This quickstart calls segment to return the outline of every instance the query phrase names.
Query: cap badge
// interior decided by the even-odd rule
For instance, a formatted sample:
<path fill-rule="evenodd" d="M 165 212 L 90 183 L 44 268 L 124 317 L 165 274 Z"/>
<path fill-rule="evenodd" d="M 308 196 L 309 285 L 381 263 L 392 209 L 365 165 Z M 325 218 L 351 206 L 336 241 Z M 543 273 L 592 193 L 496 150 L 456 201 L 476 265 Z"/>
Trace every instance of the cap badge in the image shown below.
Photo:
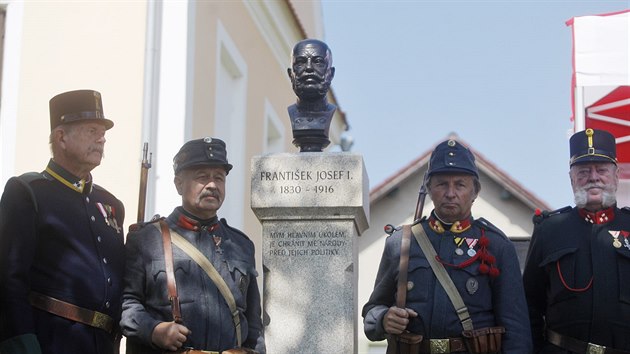
<path fill-rule="evenodd" d="M 593 141 L 593 137 L 594 133 L 593 129 L 589 128 L 590 129 L 586 129 L 585 134 L 587 135 L 588 139 L 588 153 L 589 155 L 593 155 L 594 154 Z"/>

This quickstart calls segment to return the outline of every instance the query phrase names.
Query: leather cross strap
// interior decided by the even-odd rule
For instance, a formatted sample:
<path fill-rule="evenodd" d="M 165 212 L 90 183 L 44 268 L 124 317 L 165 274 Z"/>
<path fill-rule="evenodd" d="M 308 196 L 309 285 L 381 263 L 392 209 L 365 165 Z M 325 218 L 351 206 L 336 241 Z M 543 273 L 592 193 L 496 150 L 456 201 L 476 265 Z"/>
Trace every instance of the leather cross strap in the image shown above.
<path fill-rule="evenodd" d="M 100 312 L 87 309 L 72 304 L 37 292 L 31 291 L 28 297 L 30 304 L 34 307 L 52 314 L 93 327 L 101 329 L 111 334 L 115 327 L 115 321 L 108 315 Z"/>
<path fill-rule="evenodd" d="M 167 288 L 169 301 L 171 302 L 172 312 L 174 322 L 182 324 L 183 320 L 181 314 L 181 309 L 179 301 L 174 273 L 173 259 L 171 241 L 170 229 L 164 220 L 159 220 L 159 226 L 162 236 L 164 253 L 165 263 L 165 268 L 167 280 Z"/>
<path fill-rule="evenodd" d="M 237 346 L 240 347 L 242 342 L 241 334 L 240 315 L 233 295 L 225 281 L 214 267 L 207 257 L 200 252 L 197 248 L 182 236 L 175 231 L 170 229 L 162 219 L 160 225 L 164 239 L 164 233 L 168 233 L 169 247 L 171 242 L 183 251 L 203 269 L 216 286 L 226 301 L 231 312 L 233 321 L 235 326 L 237 341 Z M 172 249 L 171 251 L 170 264 L 171 270 L 173 266 L 172 261 Z M 167 278 L 168 276 L 168 264 L 167 266 Z M 174 275 L 173 277 L 173 283 L 175 283 Z M 170 285 L 169 287 L 169 297 L 170 295 Z"/>
<path fill-rule="evenodd" d="M 437 256 L 436 252 L 428 238 L 421 224 L 419 223 L 412 226 L 412 233 L 420 246 L 432 269 L 437 278 L 449 297 L 463 326 L 464 330 L 473 330 L 473 324 L 468 310 L 464 302 L 455 285 L 442 264 L 437 261 Z"/>
<path fill-rule="evenodd" d="M 403 225 L 403 232 L 401 240 L 401 251 L 398 276 L 397 291 L 396 302 L 396 306 L 403 309 L 406 307 L 406 300 L 407 288 L 408 272 L 409 256 L 411 236 L 411 229 L 410 225 Z"/>

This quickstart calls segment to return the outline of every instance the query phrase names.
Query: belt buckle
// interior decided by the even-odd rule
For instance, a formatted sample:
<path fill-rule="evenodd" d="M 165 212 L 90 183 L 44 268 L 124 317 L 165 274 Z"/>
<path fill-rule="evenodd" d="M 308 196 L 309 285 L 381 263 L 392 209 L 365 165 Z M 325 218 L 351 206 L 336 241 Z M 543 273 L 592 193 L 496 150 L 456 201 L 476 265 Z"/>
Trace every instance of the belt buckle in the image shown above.
<path fill-rule="evenodd" d="M 586 354 L 604 354 L 606 349 L 606 347 L 604 346 L 591 343 L 588 343 L 587 346 Z"/>
<path fill-rule="evenodd" d="M 109 325 L 110 327 L 110 324 L 108 320 L 108 316 L 104 314 L 97 311 L 95 311 L 94 314 L 91 324 L 94 327 L 100 328 L 101 329 L 110 330 Z"/>
<path fill-rule="evenodd" d="M 449 339 L 430 339 L 430 353 L 433 354 L 446 354 L 450 353 L 450 343 Z"/>

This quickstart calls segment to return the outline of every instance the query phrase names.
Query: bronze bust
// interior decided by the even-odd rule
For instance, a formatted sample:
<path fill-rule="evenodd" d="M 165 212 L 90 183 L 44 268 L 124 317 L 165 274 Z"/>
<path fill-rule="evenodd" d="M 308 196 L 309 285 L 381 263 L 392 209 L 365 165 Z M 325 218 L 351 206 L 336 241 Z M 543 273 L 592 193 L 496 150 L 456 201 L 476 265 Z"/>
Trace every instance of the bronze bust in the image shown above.
<path fill-rule="evenodd" d="M 300 152 L 320 152 L 330 144 L 329 135 L 329 128 L 336 106 L 327 102 L 327 94 L 336 69 L 332 65 L 332 54 L 329 48 L 324 42 L 314 39 L 306 39 L 299 42 L 294 46 L 292 54 L 292 67 L 287 69 L 288 74 L 291 80 L 293 89 L 298 98 L 296 104 L 289 106 L 288 111 L 291 121 L 294 139 L 293 144 L 300 148 Z"/>

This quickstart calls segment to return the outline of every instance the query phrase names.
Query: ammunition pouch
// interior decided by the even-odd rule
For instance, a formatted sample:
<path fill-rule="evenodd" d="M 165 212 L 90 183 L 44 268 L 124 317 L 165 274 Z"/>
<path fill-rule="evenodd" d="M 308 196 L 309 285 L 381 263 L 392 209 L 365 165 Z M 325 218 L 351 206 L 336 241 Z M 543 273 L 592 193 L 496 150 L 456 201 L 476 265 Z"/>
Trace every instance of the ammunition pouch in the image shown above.
<path fill-rule="evenodd" d="M 174 352 L 168 351 L 162 353 L 165 354 L 222 354 L 258 354 L 258 352 L 252 349 L 248 348 L 235 348 L 224 351 L 218 352 L 220 351 L 212 351 L 200 350 L 189 348 L 183 348 Z"/>
<path fill-rule="evenodd" d="M 258 354 L 258 352 L 254 350 L 253 349 L 240 347 L 241 348 L 235 348 L 225 351 L 222 352 L 222 354 Z"/>
<path fill-rule="evenodd" d="M 462 333 L 466 343 L 469 352 L 475 354 L 488 354 L 501 353 L 502 335 L 505 331 L 505 327 L 487 327 L 482 329 L 464 330 Z"/>
<path fill-rule="evenodd" d="M 389 335 L 387 339 L 388 344 L 386 354 L 416 354 L 420 353 L 420 345 L 422 341 L 423 337 L 422 335 L 409 332 L 404 332 L 398 335 Z"/>

